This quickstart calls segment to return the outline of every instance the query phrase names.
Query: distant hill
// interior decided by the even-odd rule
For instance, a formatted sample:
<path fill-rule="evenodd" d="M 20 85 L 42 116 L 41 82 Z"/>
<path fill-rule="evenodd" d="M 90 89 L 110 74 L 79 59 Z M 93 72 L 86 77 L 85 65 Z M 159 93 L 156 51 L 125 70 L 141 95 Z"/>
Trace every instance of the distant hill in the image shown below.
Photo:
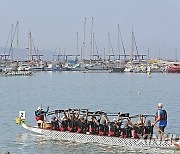
<path fill-rule="evenodd" d="M 18 59 L 23 60 L 28 59 L 28 50 L 26 49 L 19 49 L 17 53 L 17 49 L 15 48 L 13 48 L 13 59 Z M 39 49 L 38 54 L 43 55 L 42 59 L 45 60 L 52 60 L 54 53 L 53 51 L 48 50 L 44 51 L 46 50 L 42 51 L 44 50 L 40 50 Z M 0 47 L 0 54 L 10 54 L 10 50 L 9 48 L 5 49 L 4 47 Z M 35 54 L 34 52 L 33 54 Z"/>

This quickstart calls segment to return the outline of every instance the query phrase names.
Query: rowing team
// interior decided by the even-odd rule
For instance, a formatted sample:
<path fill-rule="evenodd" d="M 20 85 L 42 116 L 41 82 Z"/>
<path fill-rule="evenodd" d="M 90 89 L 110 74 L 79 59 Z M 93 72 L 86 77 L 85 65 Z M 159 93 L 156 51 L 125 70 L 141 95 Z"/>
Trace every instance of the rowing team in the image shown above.
<path fill-rule="evenodd" d="M 145 136 L 144 138 L 150 137 L 151 138 L 153 133 L 153 129 L 157 122 L 159 122 L 159 127 L 158 129 L 160 134 L 163 135 L 164 131 L 165 126 L 166 128 L 167 122 L 167 114 L 165 110 L 162 110 L 163 105 L 160 102 L 158 105 L 158 110 L 155 116 L 155 120 L 152 124 L 150 120 L 146 120 L 147 115 L 138 114 L 138 121 L 134 123 L 130 120 L 134 117 L 130 117 L 128 113 L 124 114 L 120 114 L 120 111 L 117 115 L 116 113 L 117 118 L 110 121 L 109 116 L 116 116 L 114 115 L 105 113 L 105 112 L 100 111 L 94 112 L 90 112 L 87 110 L 83 109 L 79 109 L 57 110 L 49 112 L 48 113 L 49 108 L 48 107 L 47 111 L 43 111 L 42 107 L 38 107 L 38 108 L 35 112 L 36 119 L 38 124 L 39 128 L 57 130 L 62 131 L 66 131 L 82 133 L 91 134 L 101 135 L 116 136 L 120 136 L 124 138 L 131 138 L 129 137 L 139 138 L 143 136 Z M 47 121 L 47 116 L 50 116 L 48 115 L 53 115 L 50 122 Z M 64 114 L 61 117 L 60 119 L 60 114 Z M 91 117 L 90 119 L 87 117 Z"/>

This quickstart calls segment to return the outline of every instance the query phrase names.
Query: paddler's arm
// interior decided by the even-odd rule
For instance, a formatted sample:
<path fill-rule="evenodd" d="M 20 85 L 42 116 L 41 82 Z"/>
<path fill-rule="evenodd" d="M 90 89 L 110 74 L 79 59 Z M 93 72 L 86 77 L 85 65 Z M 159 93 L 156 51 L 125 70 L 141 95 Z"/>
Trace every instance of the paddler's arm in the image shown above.
<path fill-rule="evenodd" d="M 69 120 L 71 116 L 70 114 L 70 111 L 68 111 L 66 115 Z M 64 111 L 64 113 L 65 113 L 65 112 Z"/>
<path fill-rule="evenodd" d="M 95 118 L 94 120 L 95 124 L 98 125 L 99 125 L 99 123 Z"/>
<path fill-rule="evenodd" d="M 107 115 L 105 115 L 106 123 L 110 123 L 110 121 Z"/>
<path fill-rule="evenodd" d="M 80 113 L 80 109 L 78 109 L 78 112 L 76 113 L 76 117 L 78 120 Z"/>
<path fill-rule="evenodd" d="M 160 122 L 160 116 L 158 116 L 154 122 L 152 123 L 153 127 L 159 120 Z"/>
<path fill-rule="evenodd" d="M 127 119 L 129 126 L 130 124 L 133 128 L 134 125 L 129 117 Z"/>

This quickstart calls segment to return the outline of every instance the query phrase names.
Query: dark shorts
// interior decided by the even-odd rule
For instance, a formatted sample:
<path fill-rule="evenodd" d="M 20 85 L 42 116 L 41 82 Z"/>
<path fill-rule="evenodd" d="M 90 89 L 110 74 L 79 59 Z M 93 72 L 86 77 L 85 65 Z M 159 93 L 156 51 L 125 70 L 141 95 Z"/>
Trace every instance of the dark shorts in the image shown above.
<path fill-rule="evenodd" d="M 159 128 L 163 133 L 166 126 L 159 126 Z"/>

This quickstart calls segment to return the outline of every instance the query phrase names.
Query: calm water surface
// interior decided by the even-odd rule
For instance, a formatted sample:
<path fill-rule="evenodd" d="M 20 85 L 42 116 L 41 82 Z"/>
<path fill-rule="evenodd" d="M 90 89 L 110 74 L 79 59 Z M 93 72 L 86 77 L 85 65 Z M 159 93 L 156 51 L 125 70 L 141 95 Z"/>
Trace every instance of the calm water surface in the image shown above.
<path fill-rule="evenodd" d="M 27 131 L 15 124 L 15 119 L 18 115 L 19 110 L 26 110 L 26 121 L 30 124 L 35 125 L 34 112 L 41 103 L 45 109 L 49 105 L 51 110 L 59 108 L 63 109 L 72 108 L 88 108 L 92 110 L 96 110 L 101 109 L 110 112 L 129 112 L 132 116 L 139 113 L 148 114 L 155 114 L 157 103 L 162 102 L 168 113 L 168 125 L 165 132 L 180 133 L 180 74 L 152 74 L 151 77 L 145 74 L 128 74 L 92 73 L 70 72 L 41 72 L 29 77 L 0 77 L 0 152 L 6 150 L 10 151 L 12 153 L 17 153 L 30 154 L 36 153 L 40 154 L 57 153 L 124 153 L 128 152 L 133 153 L 180 153 L 177 151 L 155 149 L 143 149 L 123 148 L 93 144 L 83 144 L 50 140 L 31 133 Z"/>

